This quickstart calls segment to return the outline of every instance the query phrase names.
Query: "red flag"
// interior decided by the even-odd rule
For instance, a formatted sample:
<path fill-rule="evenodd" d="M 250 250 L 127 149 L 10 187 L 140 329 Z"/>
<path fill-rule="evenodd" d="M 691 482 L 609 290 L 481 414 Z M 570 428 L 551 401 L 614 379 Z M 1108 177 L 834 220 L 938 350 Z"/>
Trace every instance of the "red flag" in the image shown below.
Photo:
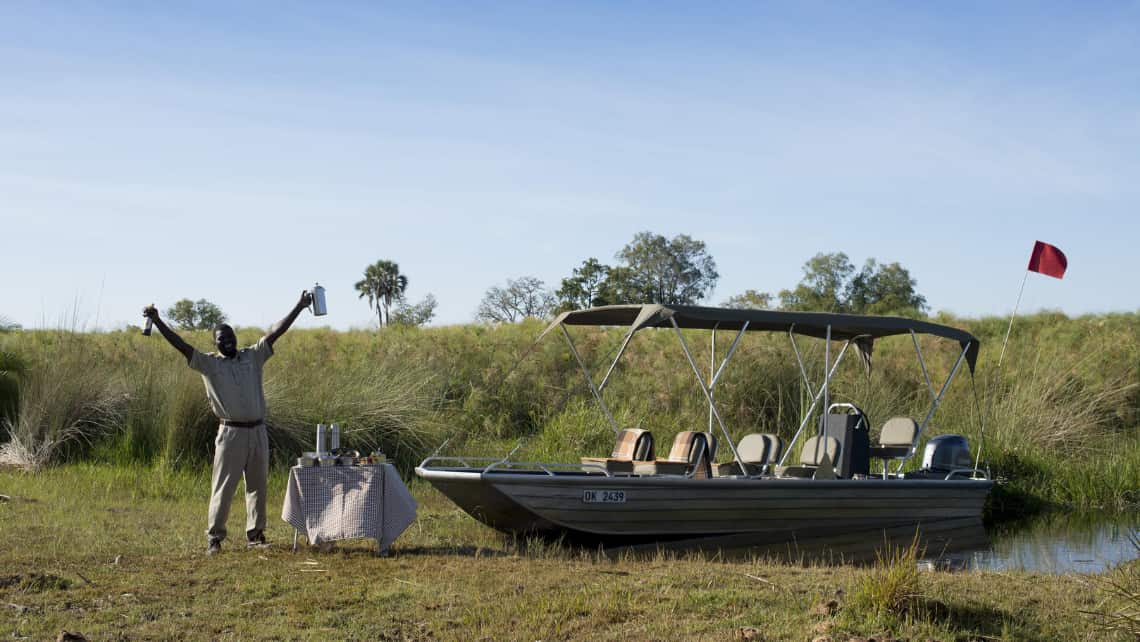
<path fill-rule="evenodd" d="M 1061 250 L 1055 246 L 1036 240 L 1028 265 L 1028 270 L 1056 278 L 1062 279 L 1067 267 L 1067 258 Z"/>

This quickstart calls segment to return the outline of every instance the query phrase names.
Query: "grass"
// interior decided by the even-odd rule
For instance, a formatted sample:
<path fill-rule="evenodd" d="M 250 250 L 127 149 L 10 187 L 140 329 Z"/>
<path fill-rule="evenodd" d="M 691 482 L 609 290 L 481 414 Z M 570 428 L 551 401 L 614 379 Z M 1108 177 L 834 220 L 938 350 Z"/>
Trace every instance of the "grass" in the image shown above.
<path fill-rule="evenodd" d="M 860 579 L 850 597 L 849 606 L 844 613 L 876 625 L 892 622 L 916 612 L 926 598 L 923 588 L 923 578 L 918 566 L 918 561 L 921 556 L 919 539 L 917 533 L 909 546 L 893 546 L 888 543 L 877 553 L 876 564 Z"/>
<path fill-rule="evenodd" d="M 381 332 L 294 329 L 281 340 L 265 371 L 271 442 L 280 463 L 311 447 L 314 423 L 341 423 L 348 448 L 384 450 L 405 472 L 447 437 L 452 452 L 480 449 L 501 455 L 523 440 L 518 459 L 574 460 L 581 455 L 605 455 L 612 446 L 610 431 L 564 342 L 550 336 L 519 362 L 543 326 L 539 321 L 509 325 L 387 329 Z M 1140 502 L 1140 314 L 1117 314 L 1071 318 L 1045 313 L 1020 319 L 1001 370 L 994 363 L 1005 328 L 1004 319 L 935 319 L 976 333 L 983 342 L 975 389 L 964 372 L 948 391 L 926 434 L 959 433 L 979 448 L 981 417 L 987 418 L 982 463 L 1006 482 L 996 493 L 991 515 L 1000 518 L 1046 509 L 1131 510 Z M 0 334 L 1 369 L 0 412 L 7 403 L 9 459 L 39 466 L 51 461 L 92 461 L 194 468 L 208 462 L 215 426 L 198 377 L 160 337 L 128 332 L 17 331 Z M 604 396 L 620 426 L 648 428 L 665 449 L 677 431 L 706 428 L 709 410 L 673 333 L 648 331 L 637 336 L 611 378 Z M 773 432 L 790 439 L 809 401 L 786 336 L 755 333 L 745 337 L 715 388 L 719 409 L 735 439 L 749 432 Z M 868 414 L 876 431 L 890 416 L 924 417 L 931 401 L 908 336 L 878 341 L 869 375 L 853 356 L 840 367 L 832 386 L 832 401 L 858 403 Z M 571 328 L 579 352 L 600 378 L 623 339 L 620 329 Z M 949 374 L 959 347 L 924 336 L 919 340 L 935 387 Z M 813 385 L 822 379 L 822 343 L 802 338 L 799 343 Z M 707 364 L 711 357 L 707 333 L 686 333 L 697 363 Z M 201 350 L 211 349 L 210 333 L 187 332 L 185 337 Z M 239 340 L 251 344 L 262 332 L 240 328 Z M 731 340 L 724 334 L 717 346 L 722 357 Z M 908 465 L 921 465 L 921 452 Z"/>
<path fill-rule="evenodd" d="M 1136 559 L 1118 567 L 1111 572 L 1102 576 L 1090 578 L 1089 582 L 1093 590 L 1103 598 L 1096 608 L 1081 612 L 1088 617 L 1105 633 L 1123 634 L 1140 640 L 1140 559 Z M 1140 534 L 1132 533 L 1129 540 L 1140 554 Z"/>
<path fill-rule="evenodd" d="M 33 474 L 0 469 L 0 538 L 0 576 L 16 580 L 0 581 L 0 636 L 52 640 L 61 630 L 78 631 L 92 639 L 142 640 L 269 639 L 426 640 L 430 639 L 555 640 L 731 640 L 752 628 L 766 640 L 807 640 L 821 634 L 943 640 L 984 639 L 1025 640 L 1085 639 L 1129 640 L 1124 632 L 1105 630 L 1079 612 L 1101 609 L 1103 596 L 1076 577 L 1014 572 L 923 573 L 919 584 L 924 606 L 884 620 L 860 616 L 860 592 L 887 573 L 900 573 L 906 556 L 889 557 L 884 566 L 830 566 L 807 561 L 790 564 L 761 559 L 730 560 L 655 552 L 611 556 L 535 542 L 512 541 L 475 522 L 426 485 L 409 480 L 420 507 L 417 521 L 396 542 L 388 559 L 374 556 L 374 542 L 346 542 L 329 553 L 289 552 L 290 530 L 277 519 L 270 520 L 271 549 L 253 552 L 227 545 L 217 558 L 203 555 L 208 476 L 204 469 L 77 464 L 49 468 Z M 271 508 L 283 500 L 285 475 L 275 468 L 270 479 Z M 232 532 L 241 532 L 239 508 L 230 524 Z"/>
<path fill-rule="evenodd" d="M 9 436 L 0 448 L 35 474 L 0 467 L 0 588 L 0 635 L 48 640 L 65 628 L 97 639 L 733 639 L 804 640 L 823 635 L 948 640 L 1128 639 L 1136 564 L 1093 579 L 1015 572 L 917 573 L 911 549 L 887 549 L 871 567 L 830 566 L 804 559 L 792 564 L 759 558 L 736 560 L 663 552 L 613 555 L 505 538 L 471 519 L 426 485 L 411 481 L 420 516 L 383 560 L 364 542 L 345 543 L 329 554 L 288 551 L 291 530 L 272 519 L 268 535 L 278 545 L 266 551 L 227 550 L 218 558 L 203 557 L 210 446 L 216 425 L 206 406 L 200 380 L 161 339 L 128 332 L 17 331 L 0 334 L 0 408 Z M 517 459 L 561 460 L 608 453 L 613 439 L 564 342 L 546 340 L 518 364 L 542 324 L 389 329 L 378 333 L 296 329 L 283 338 L 266 369 L 272 444 L 278 462 L 270 476 L 270 507 L 284 499 L 283 463 L 309 447 L 313 423 L 337 421 L 349 447 L 387 451 L 408 476 L 411 465 L 449 436 L 449 451 L 501 455 L 523 440 Z M 950 389 L 928 434 L 964 433 L 977 448 L 980 414 L 987 415 L 984 460 L 1006 483 L 993 492 L 992 513 L 1010 517 L 1050 508 L 1133 510 L 1140 504 L 1140 314 L 1076 317 L 1042 314 L 1021 319 L 1001 371 L 993 366 L 1004 320 L 936 319 L 971 330 L 983 340 L 976 393 L 962 378 Z M 647 427 L 667 447 L 676 431 L 706 427 L 707 407 L 673 335 L 649 331 L 635 339 L 604 394 L 619 425 Z M 716 387 L 717 402 L 733 435 L 769 431 L 790 437 L 805 410 L 805 391 L 785 336 L 749 335 Z M 833 383 L 833 400 L 858 402 L 878 427 L 891 415 L 922 417 L 931 402 L 908 339 L 878 342 L 870 376 L 851 358 Z M 622 339 L 620 331 L 575 328 L 570 331 L 588 364 L 603 370 Z M 936 386 L 957 357 L 956 348 L 922 338 L 922 348 Z M 822 346 L 800 342 L 813 383 L 822 377 Z M 707 336 L 689 336 L 698 363 L 709 363 Z M 194 346 L 210 349 L 208 333 L 186 333 Z M 239 340 L 252 343 L 261 332 L 243 328 Z M 240 508 L 230 530 L 242 531 Z"/>

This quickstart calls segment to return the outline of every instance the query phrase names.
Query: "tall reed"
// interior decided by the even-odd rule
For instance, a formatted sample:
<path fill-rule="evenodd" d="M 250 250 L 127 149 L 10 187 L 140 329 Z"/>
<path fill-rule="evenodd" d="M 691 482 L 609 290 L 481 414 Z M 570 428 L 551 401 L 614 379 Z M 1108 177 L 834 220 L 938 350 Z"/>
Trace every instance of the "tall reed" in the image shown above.
<path fill-rule="evenodd" d="M 19 391 L 19 378 L 26 369 L 26 364 L 16 353 L 5 349 L 0 349 L 0 417 L 14 418 L 17 411 Z"/>
<path fill-rule="evenodd" d="M 7 439 L 0 447 L 0 463 L 32 470 L 36 470 L 59 458 L 81 456 L 91 445 L 115 431 L 123 422 L 129 398 L 122 379 L 109 375 L 100 365 L 98 355 L 84 348 L 84 336 L 73 332 L 59 331 L 49 336 L 33 365 L 22 377 L 16 417 L 3 417 L 2 427 Z"/>
<path fill-rule="evenodd" d="M 434 405 L 438 393 L 433 375 L 414 362 L 382 357 L 374 360 L 349 360 L 346 364 L 317 364 L 317 372 L 288 364 L 280 365 L 266 381 L 266 393 L 269 416 L 270 436 L 278 451 L 294 454 L 314 447 L 314 426 L 318 423 L 337 423 L 341 428 L 342 446 L 366 452 L 380 450 L 406 468 L 412 466 L 440 441 L 440 421 Z"/>
<path fill-rule="evenodd" d="M 521 438 L 527 443 L 520 457 L 575 461 L 579 455 L 605 455 L 612 446 L 612 432 L 565 341 L 554 335 L 531 347 L 544 324 L 533 323 L 385 329 L 379 332 L 293 329 L 279 341 L 265 371 L 271 433 L 280 460 L 312 448 L 312 425 L 336 421 L 345 428 L 345 445 L 363 450 L 382 449 L 409 466 L 448 436 L 455 450 L 479 445 L 500 454 Z M 946 392 L 923 437 L 946 433 L 965 434 L 977 450 L 983 414 L 987 423 L 982 460 L 1016 492 L 1059 504 L 1121 508 L 1135 502 L 1137 466 L 1124 460 L 1140 448 L 1140 314 L 1070 318 L 1048 313 L 1019 319 L 1001 370 L 994 366 L 1006 325 L 1003 319 L 935 319 L 974 332 L 983 342 L 973 387 L 966 367 Z M 160 337 L 113 333 L 73 333 L 71 347 L 91 360 L 67 369 L 114 386 L 128 395 L 125 409 L 111 415 L 115 429 L 92 436 L 98 447 L 84 456 L 194 466 L 208 461 L 215 426 L 199 378 Z M 619 427 L 649 428 L 663 448 L 678 431 L 709 428 L 709 407 L 675 334 L 668 329 L 638 332 L 601 393 Z M 735 440 L 750 432 L 771 432 L 790 439 L 806 415 L 811 399 L 786 334 L 747 333 L 713 391 L 728 432 Z M 909 336 L 877 340 L 870 371 L 850 352 L 832 379 L 830 401 L 859 404 L 871 419 L 873 434 L 893 415 L 925 419 L 933 401 Z M 36 375 L 60 349 L 54 332 L 24 331 L 0 335 L 0 349 L 27 366 L 16 379 L 28 393 Z M 624 329 L 574 327 L 568 330 L 598 385 L 624 339 Z M 925 336 L 918 339 L 936 395 L 961 351 L 956 343 Z M 703 380 L 720 365 L 733 336 L 719 333 L 715 355 L 707 332 L 684 332 Z M 823 341 L 800 337 L 797 342 L 812 390 L 824 378 Z M 188 332 L 183 336 L 200 350 L 213 350 L 210 333 Z M 242 345 L 258 340 L 260 329 L 238 329 Z M 58 388 L 55 405 L 68 406 L 62 396 L 81 394 Z M 921 451 L 910 465 L 921 465 Z"/>

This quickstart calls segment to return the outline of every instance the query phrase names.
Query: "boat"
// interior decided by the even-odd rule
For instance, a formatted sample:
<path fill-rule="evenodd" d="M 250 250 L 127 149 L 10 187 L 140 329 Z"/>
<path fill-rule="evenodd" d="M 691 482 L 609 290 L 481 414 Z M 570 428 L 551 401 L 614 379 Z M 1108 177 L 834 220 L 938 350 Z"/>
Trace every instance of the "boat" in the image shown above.
<path fill-rule="evenodd" d="M 943 434 L 927 440 L 921 467 L 904 472 L 952 381 L 965 364 L 972 378 L 981 343 L 964 330 L 926 321 L 900 317 L 646 304 L 606 306 L 565 312 L 555 318 L 537 340 L 560 331 L 617 441 L 611 457 L 582 457 L 578 462 L 530 462 L 513 460 L 517 447 L 504 457 L 481 458 L 443 454 L 443 446 L 420 463 L 415 472 L 475 519 L 510 535 L 614 546 L 659 542 L 727 539 L 774 543 L 836 534 L 879 533 L 889 530 L 979 523 L 992 480 L 971 456 L 965 436 Z M 604 391 L 633 338 L 640 333 L 661 330 L 674 332 L 709 406 L 709 430 L 679 434 L 667 458 L 656 458 L 651 436 L 643 430 L 619 427 L 605 400 Z M 716 405 L 715 387 L 747 332 L 787 334 L 812 402 L 787 446 L 777 435 L 750 434 L 734 440 Z M 830 381 L 846 355 L 854 351 L 869 369 L 874 343 L 881 338 L 910 335 L 932 403 L 921 421 L 906 417 L 891 418 L 872 445 L 870 420 L 855 404 L 830 403 Z M 598 384 L 567 330 L 568 326 L 618 326 L 626 329 L 620 348 Z M 930 335 L 957 343 L 958 355 L 945 381 L 936 390 L 923 357 L 918 335 Z M 708 330 L 715 356 L 717 333 L 728 332 L 733 338 L 722 361 L 702 373 L 683 331 Z M 823 339 L 824 380 L 813 387 L 796 338 Z M 832 343 L 843 344 L 833 357 Z"/>

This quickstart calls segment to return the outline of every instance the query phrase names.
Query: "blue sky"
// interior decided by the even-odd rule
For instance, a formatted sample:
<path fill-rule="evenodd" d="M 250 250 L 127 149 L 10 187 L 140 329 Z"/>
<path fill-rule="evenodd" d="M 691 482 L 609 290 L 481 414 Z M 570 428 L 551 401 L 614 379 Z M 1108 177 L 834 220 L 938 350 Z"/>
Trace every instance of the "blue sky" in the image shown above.
<path fill-rule="evenodd" d="M 302 317 L 298 325 L 366 326 L 374 317 L 351 288 L 368 263 L 395 259 L 410 279 L 409 298 L 438 297 L 438 323 L 469 322 L 486 288 L 528 274 L 555 284 L 589 256 L 606 262 L 640 230 L 705 240 L 722 276 L 710 304 L 750 288 L 775 292 L 798 282 L 803 262 L 818 251 L 845 251 L 857 265 L 870 257 L 907 266 L 933 308 L 968 316 L 1009 314 L 1034 240 L 1053 242 L 1068 254 L 1070 266 L 1064 281 L 1031 275 L 1022 307 L 1079 313 L 1140 310 L 1140 287 L 1133 275 L 1140 225 L 1140 3 L 1114 3 L 454 3 L 242 3 L 0 3 L 0 268 L 5 278 L 0 315 L 32 328 L 77 320 L 85 327 L 120 328 L 152 300 L 163 308 L 184 297 L 214 300 L 240 325 L 267 325 L 287 312 L 301 289 L 319 280 L 328 289 L 329 317 Z"/>

